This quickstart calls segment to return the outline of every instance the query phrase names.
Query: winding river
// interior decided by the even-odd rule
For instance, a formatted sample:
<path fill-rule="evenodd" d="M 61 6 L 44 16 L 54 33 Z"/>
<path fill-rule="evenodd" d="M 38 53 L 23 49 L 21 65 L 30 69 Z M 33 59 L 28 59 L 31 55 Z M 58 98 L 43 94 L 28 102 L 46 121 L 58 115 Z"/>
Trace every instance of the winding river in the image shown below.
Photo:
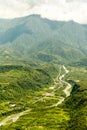
<path fill-rule="evenodd" d="M 62 103 L 65 99 L 67 97 L 70 96 L 70 88 L 72 87 L 71 84 L 70 84 L 64 80 L 65 75 L 70 72 L 69 71 L 68 69 L 67 71 L 67 69 L 64 65 L 62 66 L 65 72 L 65 73 L 61 75 L 61 70 L 60 72 L 56 79 L 58 83 L 59 82 L 65 84 L 66 84 L 66 88 L 62 91 L 65 93 L 66 97 L 61 97 L 60 98 L 60 99 L 57 103 L 50 106 L 44 108 L 46 108 L 55 107 Z M 16 122 L 19 118 L 19 117 L 24 115 L 30 112 L 32 109 L 30 109 L 16 114 L 13 114 L 7 117 L 0 122 L 0 126 L 3 126 L 7 124 L 8 123 L 12 122 Z M 45 96 L 39 99 L 32 103 L 34 104 L 41 100 L 43 100 L 46 96 L 45 94 Z M 55 85 L 56 87 L 56 84 Z"/>

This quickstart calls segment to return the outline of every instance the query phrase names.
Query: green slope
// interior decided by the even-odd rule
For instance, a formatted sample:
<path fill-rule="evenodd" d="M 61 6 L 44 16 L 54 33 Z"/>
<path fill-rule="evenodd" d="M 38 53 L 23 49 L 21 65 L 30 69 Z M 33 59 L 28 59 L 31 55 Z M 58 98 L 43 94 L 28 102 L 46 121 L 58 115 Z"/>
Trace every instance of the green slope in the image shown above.
<path fill-rule="evenodd" d="M 71 83 L 73 87 L 72 92 L 71 90 L 71 95 L 65 99 L 65 100 L 60 106 L 56 106 L 51 108 L 46 108 L 45 106 L 50 104 L 51 103 L 56 103 L 53 101 L 53 97 L 50 97 L 43 100 L 39 100 L 36 104 L 30 105 L 28 100 L 26 106 L 25 104 L 25 108 L 29 109 L 29 108 L 33 108 L 32 111 L 28 112 L 28 114 L 26 115 L 21 116 L 16 122 L 8 124 L 4 126 L 1 126 L 1 129 L 6 130 L 10 130 L 8 129 L 15 130 L 17 129 L 22 130 L 27 130 L 25 129 L 32 130 L 37 130 L 41 129 L 48 130 L 85 130 L 87 129 L 87 92 L 87 80 L 86 82 L 87 76 L 87 71 L 85 68 L 81 68 L 69 67 L 70 71 L 66 76 L 67 81 Z M 44 69 L 49 74 L 55 75 L 51 73 L 48 72 L 54 72 L 51 70 L 56 70 L 52 68 L 54 67 L 49 68 L 45 66 L 41 67 L 41 70 L 40 67 L 39 65 L 36 69 L 40 72 L 44 73 Z M 37 95 L 38 96 L 40 96 L 41 93 L 45 92 L 44 90 L 37 93 L 37 91 L 34 92 L 34 96 L 32 93 L 32 99 L 30 99 L 30 102 L 35 99 L 33 97 Z M 21 99 L 20 106 L 22 103 L 22 101 Z M 16 114 L 18 111 L 20 110 L 16 110 Z M 58 96 L 57 98 L 56 102 L 58 100 Z M 22 108 L 22 112 L 24 109 L 24 108 Z M 15 114 L 15 111 L 12 111 L 12 113 L 14 112 Z M 24 104 L 25 102 L 25 101 L 23 102 Z M 2 104 L 1 104 L 2 106 L 4 105 Z M 8 114 L 6 115 L 9 115 L 9 112 Z M 29 99 L 29 97 L 27 98 Z M 43 68 L 43 71 L 42 69 Z M 59 91 L 60 93 L 60 90 Z M 48 99 L 50 100 L 47 100 Z M 11 111 L 10 113 L 11 114 Z"/>
<path fill-rule="evenodd" d="M 66 22 L 62 21 L 53 21 L 43 18 L 39 15 L 31 15 L 29 16 L 10 20 L 0 19 L 0 121 L 13 114 L 24 112 L 22 111 L 33 109 L 28 114 L 21 116 L 14 124 L 10 119 L 7 125 L 3 126 L 0 126 L 0 129 L 5 130 L 37 130 L 41 129 L 48 130 L 86 130 L 87 128 L 87 80 L 87 48 L 87 25 L 82 25 L 77 23 L 73 21 Z M 65 65 L 63 64 L 70 65 L 68 67 L 70 71 L 65 77 L 64 80 L 71 83 L 73 87 L 72 91 L 70 96 L 66 98 L 64 102 L 61 105 L 50 108 L 51 107 L 46 107 L 57 103 L 61 99 L 61 95 L 65 97 L 65 95 L 63 91 L 66 86 L 64 83 L 58 82 L 55 80 L 59 78 L 57 76 L 64 73 L 64 70 L 61 69 L 61 65 Z"/>
<path fill-rule="evenodd" d="M 2 109 L 0 109 L 0 112 L 4 112 L 6 111 L 4 110 L 8 108 L 7 112 L 8 114 L 9 106 L 8 101 L 11 105 L 13 101 L 14 102 L 21 105 L 18 105 L 17 106 L 18 109 L 18 106 L 24 107 L 25 105 L 21 106 L 22 103 L 27 104 L 25 103 L 29 100 L 33 101 L 33 99 L 37 92 L 44 90 L 44 89 L 49 87 L 53 82 L 54 77 L 57 75 L 58 71 L 58 67 L 59 66 L 51 64 L 53 65 L 49 65 L 37 66 L 33 68 L 27 65 L 8 65 L 0 66 L 0 103 L 3 104 L 4 102 L 4 106 L 1 105 Z M 7 103 L 7 107 L 5 108 L 5 106 Z"/>
<path fill-rule="evenodd" d="M 71 95 L 68 99 L 66 99 L 63 107 L 65 107 L 68 111 L 70 114 L 70 119 L 67 130 L 86 130 L 87 128 L 87 70 L 85 68 L 81 68 L 81 67 L 77 69 L 75 68 L 72 69 L 71 73 L 68 74 L 71 74 L 67 76 L 69 77 L 67 77 L 69 81 L 73 83 L 73 87 Z M 74 83 L 73 81 L 74 78 Z"/>
<path fill-rule="evenodd" d="M 7 58 L 9 60 L 13 59 L 14 60 L 21 57 L 23 60 L 26 56 L 28 58 L 30 57 L 34 59 L 39 60 L 39 62 L 42 62 L 46 60 L 46 62 L 52 62 L 63 63 L 68 63 L 72 61 L 76 61 L 86 57 L 87 55 L 87 37 L 86 25 L 82 25 L 74 22 L 75 21 L 63 22 L 57 21 L 53 21 L 46 19 L 41 18 L 39 15 L 31 15 L 29 16 L 15 19 L 11 20 L 0 20 L 0 31 L 1 29 L 0 36 L 0 47 L 1 59 L 5 59 Z M 41 58 L 40 54 L 43 55 L 45 54 L 45 59 L 41 59 L 40 56 Z"/>

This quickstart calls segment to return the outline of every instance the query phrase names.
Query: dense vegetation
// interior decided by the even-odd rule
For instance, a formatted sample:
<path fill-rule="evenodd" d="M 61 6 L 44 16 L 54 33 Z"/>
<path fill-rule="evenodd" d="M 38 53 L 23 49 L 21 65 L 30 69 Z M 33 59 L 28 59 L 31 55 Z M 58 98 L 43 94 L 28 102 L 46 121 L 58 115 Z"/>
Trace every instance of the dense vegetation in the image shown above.
<path fill-rule="evenodd" d="M 57 65 L 49 64 L 47 67 L 47 63 L 46 65 L 37 66 L 33 68 L 29 66 L 5 66 L 0 68 L 4 68 L 1 73 L 0 71 L 0 76 L 2 79 L 0 78 L 0 85 L 1 83 L 0 90 L 0 94 L 1 98 L 0 102 L 0 106 L 1 116 L 0 114 L 1 119 L 13 114 L 14 113 L 18 113 L 25 110 L 29 109 L 33 109 L 25 115 L 20 117 L 16 122 L 12 123 L 8 122 L 8 124 L 4 126 L 0 126 L 2 130 L 10 130 L 8 129 L 15 130 L 40 130 L 38 129 L 51 130 L 86 130 L 87 128 L 87 84 L 87 80 L 86 82 L 87 76 L 87 70 L 84 68 L 80 68 L 70 67 L 70 71 L 71 72 L 66 75 L 66 79 L 72 84 L 73 88 L 71 92 L 71 96 L 67 98 L 66 99 L 61 105 L 56 107 L 56 106 L 51 108 L 46 106 L 49 106 L 56 103 L 58 100 L 57 94 L 62 92 L 60 91 L 63 91 L 59 89 L 59 91 L 57 90 L 55 94 L 56 96 L 46 98 L 43 94 L 48 91 L 48 92 L 52 91 L 48 88 L 52 85 L 54 79 L 59 72 L 58 66 Z M 5 73 L 4 78 L 7 76 L 6 80 L 7 81 L 3 80 L 3 75 L 1 75 Z M 6 84 L 8 83 L 6 82 L 10 82 L 10 85 Z M 3 95 L 2 93 L 2 88 L 4 91 Z M 15 104 L 15 108 L 11 106 Z M 42 99 L 42 100 L 39 99 L 43 98 Z M 6 89 L 6 94 L 5 92 Z"/>
<path fill-rule="evenodd" d="M 70 97 L 69 98 L 65 100 L 64 107 L 67 108 L 68 108 L 68 110 L 70 113 L 70 118 L 69 125 L 67 129 L 70 130 L 86 130 L 87 128 L 87 70 L 81 68 L 77 69 L 73 68 L 70 74 L 71 75 L 67 75 L 70 77 L 68 77 L 70 81 L 73 81 L 73 78 L 75 82 L 72 82 L 73 86 L 72 92 Z"/>
<path fill-rule="evenodd" d="M 23 105 L 24 108 L 23 102 L 27 103 L 27 101 L 32 99 L 33 102 L 32 96 L 35 96 L 37 91 L 39 92 L 40 91 L 47 87 L 48 87 L 52 84 L 53 80 L 53 78 L 57 75 L 58 71 L 58 67 L 57 66 L 49 65 L 38 66 L 35 68 L 33 68 L 27 65 L 22 66 L 16 65 L 7 65 L 3 66 L 0 66 L 0 109 L 1 107 L 0 112 L 1 112 L 6 114 L 6 110 L 8 114 L 8 111 L 9 109 L 13 110 L 9 107 L 13 104 L 17 103 L 19 104 L 16 104 L 18 109 Z"/>
<path fill-rule="evenodd" d="M 87 30 L 86 26 L 84 26 L 73 21 L 65 22 L 56 21 L 52 21 L 47 19 L 42 18 L 38 15 L 33 15 L 25 17 L 11 20 L 0 20 L 0 59 L 1 59 L 0 63 L 4 63 L 3 61 L 7 62 L 5 63 L 11 62 L 16 63 L 13 61 L 21 61 L 21 60 L 29 63 L 29 61 L 35 61 L 33 64 L 35 64 L 36 60 L 38 62 L 49 62 L 61 64 L 66 63 L 66 64 L 80 60 L 86 58 L 87 54 Z"/>
<path fill-rule="evenodd" d="M 39 129 L 48 130 L 87 130 L 87 57 L 87 25 L 82 25 L 77 23 L 73 21 L 65 22 L 53 21 L 46 19 L 42 18 L 38 15 L 33 15 L 25 17 L 9 20 L 0 20 L 0 130 L 41 130 Z M 70 89 L 71 95 L 67 99 L 64 91 L 68 82 L 72 85 L 72 89 Z M 65 74 L 64 65 L 68 67 L 69 73 Z M 66 98 L 60 105 L 56 105 L 62 98 Z M 1 123 L 1 121 L 8 119 L 9 118 L 4 126 Z M 11 119 L 11 116 L 15 117 L 15 121 Z M 63 76 L 63 82 L 60 76 Z M 60 78 L 59 80 L 58 75 Z"/>

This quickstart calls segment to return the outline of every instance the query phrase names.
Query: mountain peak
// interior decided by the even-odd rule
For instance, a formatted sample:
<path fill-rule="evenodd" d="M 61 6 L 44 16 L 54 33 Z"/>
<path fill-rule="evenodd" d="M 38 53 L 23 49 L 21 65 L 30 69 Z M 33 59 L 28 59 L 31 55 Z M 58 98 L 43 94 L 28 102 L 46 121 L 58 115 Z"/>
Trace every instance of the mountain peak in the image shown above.
<path fill-rule="evenodd" d="M 50 19 L 43 18 L 39 15 L 35 14 L 31 15 L 29 15 L 25 17 L 9 20 L 9 22 L 2 22 L 0 25 L 0 44 L 1 50 L 5 50 L 5 48 L 9 48 L 8 47 L 13 50 L 11 55 L 21 56 L 25 57 L 26 54 L 27 58 L 29 55 L 35 55 L 35 58 L 40 59 L 38 60 L 49 61 L 55 60 L 60 61 L 67 61 L 76 60 L 82 58 L 84 58 L 85 55 L 87 55 L 87 47 L 86 49 L 87 41 L 86 32 L 87 28 L 84 29 L 83 25 L 77 23 L 71 20 L 71 21 L 66 22 L 49 20 Z M 84 43 L 85 46 L 84 47 L 82 43 Z"/>

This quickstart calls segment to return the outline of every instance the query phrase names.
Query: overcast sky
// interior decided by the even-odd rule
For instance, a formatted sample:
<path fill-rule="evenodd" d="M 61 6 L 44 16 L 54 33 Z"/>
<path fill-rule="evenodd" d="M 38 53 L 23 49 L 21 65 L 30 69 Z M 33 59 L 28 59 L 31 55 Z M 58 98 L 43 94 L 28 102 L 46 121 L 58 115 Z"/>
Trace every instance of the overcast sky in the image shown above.
<path fill-rule="evenodd" d="M 19 17 L 31 14 L 41 14 L 42 17 L 44 17 L 55 20 L 63 20 L 67 21 L 69 20 L 73 20 L 80 23 L 87 23 L 87 0 L 0 0 L 0 18 L 12 18 Z"/>

